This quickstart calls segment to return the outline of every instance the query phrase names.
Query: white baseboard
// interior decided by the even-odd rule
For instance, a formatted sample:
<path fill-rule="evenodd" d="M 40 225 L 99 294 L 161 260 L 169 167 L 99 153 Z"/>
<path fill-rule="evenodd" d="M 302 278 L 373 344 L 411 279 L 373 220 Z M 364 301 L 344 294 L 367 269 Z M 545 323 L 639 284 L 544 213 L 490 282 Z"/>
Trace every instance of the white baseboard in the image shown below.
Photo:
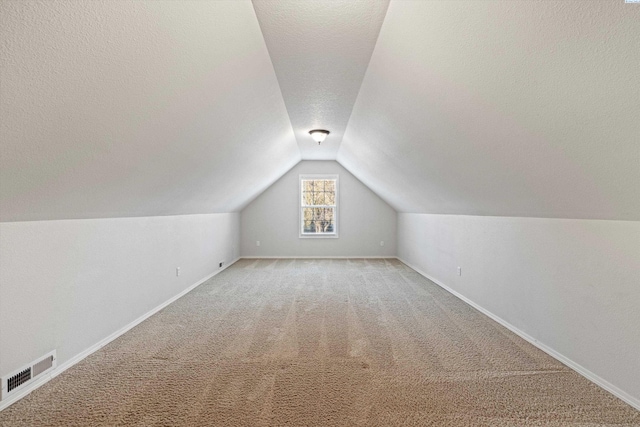
<path fill-rule="evenodd" d="M 397 256 L 397 259 L 415 271 L 436 284 L 474 308 L 500 324 L 533 345 L 592 382 L 611 393 L 631 406 L 640 411 L 640 400 L 602 378 L 570 359 L 517 328 L 498 316 L 487 310 L 428 274 Z"/>
<path fill-rule="evenodd" d="M 303 256 L 296 255 L 292 256 L 241 256 L 240 259 L 397 259 L 397 257 L 393 255 L 385 256 Z"/>
<path fill-rule="evenodd" d="M 28 395 L 36 389 L 62 373 L 71 367 L 125 333 L 145 320 L 185 295 L 200 285 L 238 261 L 240 256 L 223 267 L 210 274 L 171 298 L 138 318 L 107 337 L 58 366 L 49 373 L 39 378 L 19 392 L 10 396 L 5 400 L 0 401 L 0 411 L 8 407 L 19 400 Z"/>

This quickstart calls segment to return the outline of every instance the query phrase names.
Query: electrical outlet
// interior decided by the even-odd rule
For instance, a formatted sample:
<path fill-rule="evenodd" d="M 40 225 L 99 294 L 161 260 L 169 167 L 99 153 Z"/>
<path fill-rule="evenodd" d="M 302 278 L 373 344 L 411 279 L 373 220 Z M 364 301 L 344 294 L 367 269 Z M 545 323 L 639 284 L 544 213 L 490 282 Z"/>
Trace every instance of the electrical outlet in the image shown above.
<path fill-rule="evenodd" d="M 261 245 L 261 242 L 260 241 L 256 241 L 256 246 L 260 247 L 259 246 Z"/>
<path fill-rule="evenodd" d="M 384 241 L 380 241 L 380 246 L 384 246 Z"/>
<path fill-rule="evenodd" d="M 457 275 L 460 276 L 461 276 L 461 268 L 459 265 L 457 268 Z"/>
<path fill-rule="evenodd" d="M 176 275 L 177 277 L 180 276 L 180 269 L 181 271 L 180 267 L 176 267 Z"/>

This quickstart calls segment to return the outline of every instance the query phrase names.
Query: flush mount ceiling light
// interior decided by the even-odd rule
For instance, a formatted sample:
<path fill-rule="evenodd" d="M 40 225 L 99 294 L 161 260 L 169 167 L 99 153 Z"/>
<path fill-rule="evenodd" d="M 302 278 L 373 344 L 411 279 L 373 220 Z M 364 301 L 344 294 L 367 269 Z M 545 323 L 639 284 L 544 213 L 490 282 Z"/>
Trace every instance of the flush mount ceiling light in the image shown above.
<path fill-rule="evenodd" d="M 313 130 L 309 131 L 309 133 L 314 140 L 320 145 L 320 143 L 324 141 L 327 136 L 330 132 L 326 130 L 318 129 Z"/>

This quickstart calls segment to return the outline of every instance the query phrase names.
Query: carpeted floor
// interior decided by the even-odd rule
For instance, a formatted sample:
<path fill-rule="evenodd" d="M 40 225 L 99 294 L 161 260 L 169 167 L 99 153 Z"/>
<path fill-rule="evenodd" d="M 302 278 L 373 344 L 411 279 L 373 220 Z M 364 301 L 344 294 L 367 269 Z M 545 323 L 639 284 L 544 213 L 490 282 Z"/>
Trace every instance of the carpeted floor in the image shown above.
<path fill-rule="evenodd" d="M 396 260 L 242 260 L 1 413 L 0 426 L 468 426 L 567 426 L 640 425 L 640 413 L 473 309 Z"/>

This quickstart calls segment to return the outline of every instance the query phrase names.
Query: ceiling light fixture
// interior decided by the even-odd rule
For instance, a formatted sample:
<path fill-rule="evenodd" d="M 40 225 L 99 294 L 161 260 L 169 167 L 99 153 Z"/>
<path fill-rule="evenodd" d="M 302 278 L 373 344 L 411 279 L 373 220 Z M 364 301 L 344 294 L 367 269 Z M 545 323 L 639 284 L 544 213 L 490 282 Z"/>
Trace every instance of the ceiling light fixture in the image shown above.
<path fill-rule="evenodd" d="M 326 130 L 318 129 L 313 130 L 309 131 L 309 133 L 314 140 L 320 145 L 320 143 L 324 141 L 327 136 L 330 132 Z"/>

